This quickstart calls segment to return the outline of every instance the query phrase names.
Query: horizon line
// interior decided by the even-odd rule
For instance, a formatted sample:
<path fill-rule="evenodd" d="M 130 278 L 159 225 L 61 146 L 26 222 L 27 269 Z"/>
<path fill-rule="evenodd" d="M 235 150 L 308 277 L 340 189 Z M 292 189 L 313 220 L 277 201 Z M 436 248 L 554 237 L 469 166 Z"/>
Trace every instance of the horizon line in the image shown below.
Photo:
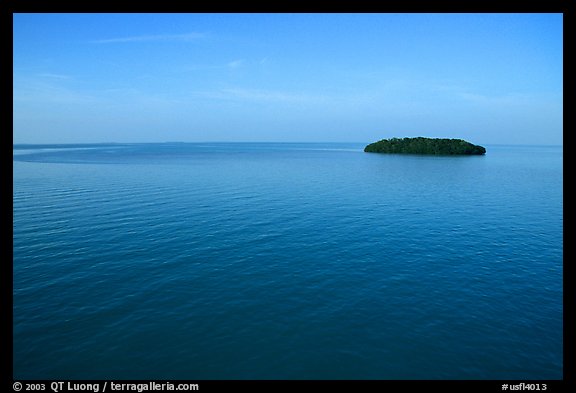
<path fill-rule="evenodd" d="M 241 144 L 256 143 L 263 144 L 270 143 L 283 144 L 281 143 L 289 144 L 293 143 L 306 144 L 331 143 L 346 144 L 360 144 L 371 143 L 373 142 L 357 141 L 236 141 L 232 140 L 226 141 L 207 140 L 203 141 L 159 141 L 137 142 L 120 142 L 116 141 L 100 142 L 31 142 L 22 142 L 12 143 L 13 147 L 18 146 L 30 146 L 53 145 L 125 145 L 148 144 L 202 144 L 206 143 L 215 144 L 227 144 L 232 143 Z M 563 147 L 563 144 L 545 144 L 523 143 L 484 143 L 484 145 L 491 146 L 535 146 L 558 147 Z M 455 140 L 460 138 L 451 138 Z"/>

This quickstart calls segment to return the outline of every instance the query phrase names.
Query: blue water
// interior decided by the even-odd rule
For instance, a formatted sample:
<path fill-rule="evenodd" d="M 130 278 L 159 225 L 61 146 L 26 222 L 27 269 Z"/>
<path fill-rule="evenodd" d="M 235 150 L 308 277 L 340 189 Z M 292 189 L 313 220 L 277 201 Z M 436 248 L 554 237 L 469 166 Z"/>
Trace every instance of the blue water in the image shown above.
<path fill-rule="evenodd" d="M 488 146 L 486 156 L 448 157 L 362 153 L 363 144 L 173 144 L 119 144 L 88 146 L 15 146 L 13 166 L 14 378 L 59 379 L 562 379 L 563 160 L 561 147 Z"/>

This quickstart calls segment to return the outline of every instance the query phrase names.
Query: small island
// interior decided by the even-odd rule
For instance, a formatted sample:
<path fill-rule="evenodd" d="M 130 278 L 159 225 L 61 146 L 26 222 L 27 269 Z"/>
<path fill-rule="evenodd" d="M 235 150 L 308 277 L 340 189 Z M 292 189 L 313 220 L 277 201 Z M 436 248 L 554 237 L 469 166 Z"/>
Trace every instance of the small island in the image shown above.
<path fill-rule="evenodd" d="M 365 147 L 364 152 L 377 153 L 408 154 L 445 155 L 482 155 L 486 153 L 486 149 L 483 147 L 460 139 L 434 138 L 418 137 L 413 138 L 398 138 L 384 139 L 370 144 Z"/>

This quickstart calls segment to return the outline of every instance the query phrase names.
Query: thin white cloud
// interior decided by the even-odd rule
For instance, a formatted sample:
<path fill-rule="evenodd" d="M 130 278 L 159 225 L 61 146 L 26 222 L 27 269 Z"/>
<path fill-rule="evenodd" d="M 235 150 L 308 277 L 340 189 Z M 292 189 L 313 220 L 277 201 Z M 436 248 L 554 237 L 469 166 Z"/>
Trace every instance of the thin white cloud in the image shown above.
<path fill-rule="evenodd" d="M 178 41 L 192 41 L 197 40 L 206 36 L 207 35 L 203 33 L 193 32 L 192 33 L 180 34 L 171 34 L 149 35 L 144 35 L 123 37 L 104 39 L 96 40 L 90 42 L 100 44 L 121 43 L 142 42 L 155 42 Z"/>
<path fill-rule="evenodd" d="M 227 66 L 232 69 L 236 69 L 246 65 L 246 60 L 242 59 L 238 59 L 228 63 Z"/>
<path fill-rule="evenodd" d="M 499 95 L 494 95 L 492 96 L 468 92 L 463 92 L 458 95 L 464 101 L 474 104 L 485 106 L 494 106 L 498 107 L 503 106 L 519 106 L 528 105 L 537 102 L 536 97 L 529 94 L 511 93 Z"/>
<path fill-rule="evenodd" d="M 40 74 L 36 74 L 36 76 L 42 78 L 46 78 L 60 80 L 70 79 L 71 78 L 69 75 L 50 73 L 38 73 Z"/>
<path fill-rule="evenodd" d="M 91 93 L 62 86 L 57 78 L 52 80 L 48 79 L 46 81 L 38 80 L 26 80 L 15 82 L 13 94 L 13 99 L 14 103 L 19 102 L 23 102 L 36 103 L 41 105 L 60 104 L 86 104 L 93 103 L 97 98 Z"/>
<path fill-rule="evenodd" d="M 203 93 L 211 98 L 229 100 L 235 100 L 259 102 L 292 103 L 299 103 L 316 104 L 328 101 L 330 98 L 324 95 L 313 94 L 309 93 L 299 93 L 270 90 L 255 89 L 233 88 L 226 89 L 221 89 L 215 92 Z"/>

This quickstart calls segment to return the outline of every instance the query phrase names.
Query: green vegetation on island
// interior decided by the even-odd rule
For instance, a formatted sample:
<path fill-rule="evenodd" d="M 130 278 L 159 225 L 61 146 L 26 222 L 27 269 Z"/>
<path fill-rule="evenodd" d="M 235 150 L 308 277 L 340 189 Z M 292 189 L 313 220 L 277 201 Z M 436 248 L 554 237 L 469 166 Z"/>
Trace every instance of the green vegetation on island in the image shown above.
<path fill-rule="evenodd" d="M 415 154 L 438 155 L 482 155 L 486 153 L 486 149 L 484 147 L 470 143 L 461 139 L 434 138 L 417 137 L 413 138 L 398 138 L 384 139 L 370 144 L 365 147 L 364 152 L 379 153 Z"/>

